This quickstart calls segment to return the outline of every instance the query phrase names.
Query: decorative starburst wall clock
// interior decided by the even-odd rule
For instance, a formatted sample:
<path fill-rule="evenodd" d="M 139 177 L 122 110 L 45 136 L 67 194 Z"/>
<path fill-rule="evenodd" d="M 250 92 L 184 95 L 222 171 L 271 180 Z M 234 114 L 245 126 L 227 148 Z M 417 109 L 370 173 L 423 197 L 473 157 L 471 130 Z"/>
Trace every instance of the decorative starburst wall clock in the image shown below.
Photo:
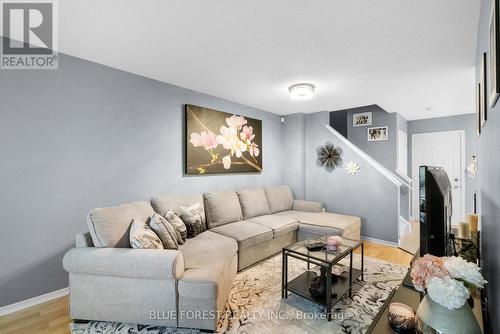
<path fill-rule="evenodd" d="M 331 171 L 341 164 L 341 158 L 342 150 L 338 147 L 334 147 L 333 143 L 327 142 L 324 145 L 317 148 L 317 164 L 321 167 L 325 168 L 327 171 Z"/>

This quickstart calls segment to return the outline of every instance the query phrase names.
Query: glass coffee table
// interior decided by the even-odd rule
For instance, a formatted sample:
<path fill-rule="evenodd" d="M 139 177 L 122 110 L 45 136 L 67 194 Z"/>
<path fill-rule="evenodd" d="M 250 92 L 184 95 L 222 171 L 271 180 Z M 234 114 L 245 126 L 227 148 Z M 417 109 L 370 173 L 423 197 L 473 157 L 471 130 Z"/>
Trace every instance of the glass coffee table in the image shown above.
<path fill-rule="evenodd" d="M 302 240 L 283 248 L 282 253 L 282 298 L 288 298 L 288 292 L 293 293 L 324 307 L 328 321 L 331 321 L 331 311 L 333 306 L 348 292 L 350 297 L 352 293 L 352 283 L 358 279 L 363 280 L 364 258 L 364 246 L 362 241 L 354 240 L 343 238 L 341 246 L 338 246 L 336 250 L 328 250 L 325 245 L 321 250 L 310 251 L 306 246 L 312 240 Z M 307 270 L 292 280 L 288 282 L 288 258 L 290 257 L 307 262 Z M 332 268 L 340 261 L 349 256 L 349 265 L 345 267 L 346 271 L 339 275 L 332 274 Z M 353 251 L 361 247 L 361 269 L 353 267 Z M 324 276 L 319 276 L 313 271 L 309 270 L 311 264 L 319 266 Z M 317 289 L 311 292 L 311 287 L 323 284 L 324 294 L 318 294 L 322 289 Z M 323 237 L 313 240 L 325 242 L 327 237 Z M 319 282 L 320 278 L 325 281 Z"/>

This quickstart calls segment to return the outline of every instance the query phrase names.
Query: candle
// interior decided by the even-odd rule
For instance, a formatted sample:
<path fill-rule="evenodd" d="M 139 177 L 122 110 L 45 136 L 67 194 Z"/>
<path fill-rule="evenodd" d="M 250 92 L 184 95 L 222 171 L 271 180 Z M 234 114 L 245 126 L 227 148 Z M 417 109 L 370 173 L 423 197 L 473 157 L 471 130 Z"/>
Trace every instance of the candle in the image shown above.
<path fill-rule="evenodd" d="M 465 239 L 470 239 L 470 227 L 469 222 L 461 221 L 460 220 L 458 227 L 458 238 Z"/>
<path fill-rule="evenodd" d="M 337 236 L 328 236 L 326 241 L 326 245 L 328 250 L 336 250 L 341 244 L 342 246 L 342 238 Z"/>
<path fill-rule="evenodd" d="M 478 228 L 478 215 L 476 214 L 472 214 L 467 216 L 467 220 L 470 226 L 470 231 L 473 232 L 477 232 Z"/>

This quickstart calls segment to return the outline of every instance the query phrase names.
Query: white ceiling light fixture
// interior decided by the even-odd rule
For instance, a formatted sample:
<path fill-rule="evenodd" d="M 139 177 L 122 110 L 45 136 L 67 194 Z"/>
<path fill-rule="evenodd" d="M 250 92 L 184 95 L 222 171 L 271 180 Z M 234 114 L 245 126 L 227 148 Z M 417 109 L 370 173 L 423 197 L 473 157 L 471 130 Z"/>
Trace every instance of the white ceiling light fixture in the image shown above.
<path fill-rule="evenodd" d="M 289 92 L 290 99 L 293 100 L 306 100 L 311 99 L 314 95 L 315 87 L 313 84 L 307 83 L 299 83 L 293 85 L 288 88 Z"/>

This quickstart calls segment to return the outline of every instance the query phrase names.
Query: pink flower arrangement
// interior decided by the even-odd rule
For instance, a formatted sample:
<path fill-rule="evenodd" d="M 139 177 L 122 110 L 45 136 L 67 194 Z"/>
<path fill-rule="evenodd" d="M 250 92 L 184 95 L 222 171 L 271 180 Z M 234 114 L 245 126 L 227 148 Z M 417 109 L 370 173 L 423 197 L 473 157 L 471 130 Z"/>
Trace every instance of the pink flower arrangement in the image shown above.
<path fill-rule="evenodd" d="M 480 269 L 476 264 L 468 262 L 461 258 L 457 257 L 438 257 L 428 254 L 414 261 L 410 273 L 415 289 L 428 293 L 429 297 L 436 302 L 450 309 L 457 309 L 463 306 L 470 295 L 469 288 L 483 288 L 486 283 L 481 274 Z"/>
<path fill-rule="evenodd" d="M 195 147 L 203 147 L 209 154 L 211 158 L 210 163 L 198 166 L 199 173 L 204 173 L 207 166 L 221 163 L 224 169 L 230 169 L 232 164 L 248 164 L 255 167 L 259 171 L 261 170 L 255 158 L 259 156 L 260 152 L 258 144 L 253 141 L 255 137 L 252 126 L 247 126 L 247 120 L 242 116 L 233 115 L 225 119 L 228 126 L 221 126 L 219 130 L 220 134 L 216 135 L 210 131 L 203 131 L 200 133 L 193 132 L 190 136 L 190 142 Z M 220 154 L 212 151 L 220 145 L 230 152 Z M 248 158 L 244 156 L 244 152 L 248 152 L 250 156 Z M 240 161 L 232 159 L 232 157 L 240 158 Z"/>
<path fill-rule="evenodd" d="M 437 277 L 442 278 L 448 275 L 448 272 L 444 266 L 444 262 L 441 258 L 428 254 L 427 254 L 422 257 L 418 258 L 413 264 L 411 271 L 411 275 L 413 282 L 415 288 L 420 291 L 424 291 L 431 277 Z"/>

